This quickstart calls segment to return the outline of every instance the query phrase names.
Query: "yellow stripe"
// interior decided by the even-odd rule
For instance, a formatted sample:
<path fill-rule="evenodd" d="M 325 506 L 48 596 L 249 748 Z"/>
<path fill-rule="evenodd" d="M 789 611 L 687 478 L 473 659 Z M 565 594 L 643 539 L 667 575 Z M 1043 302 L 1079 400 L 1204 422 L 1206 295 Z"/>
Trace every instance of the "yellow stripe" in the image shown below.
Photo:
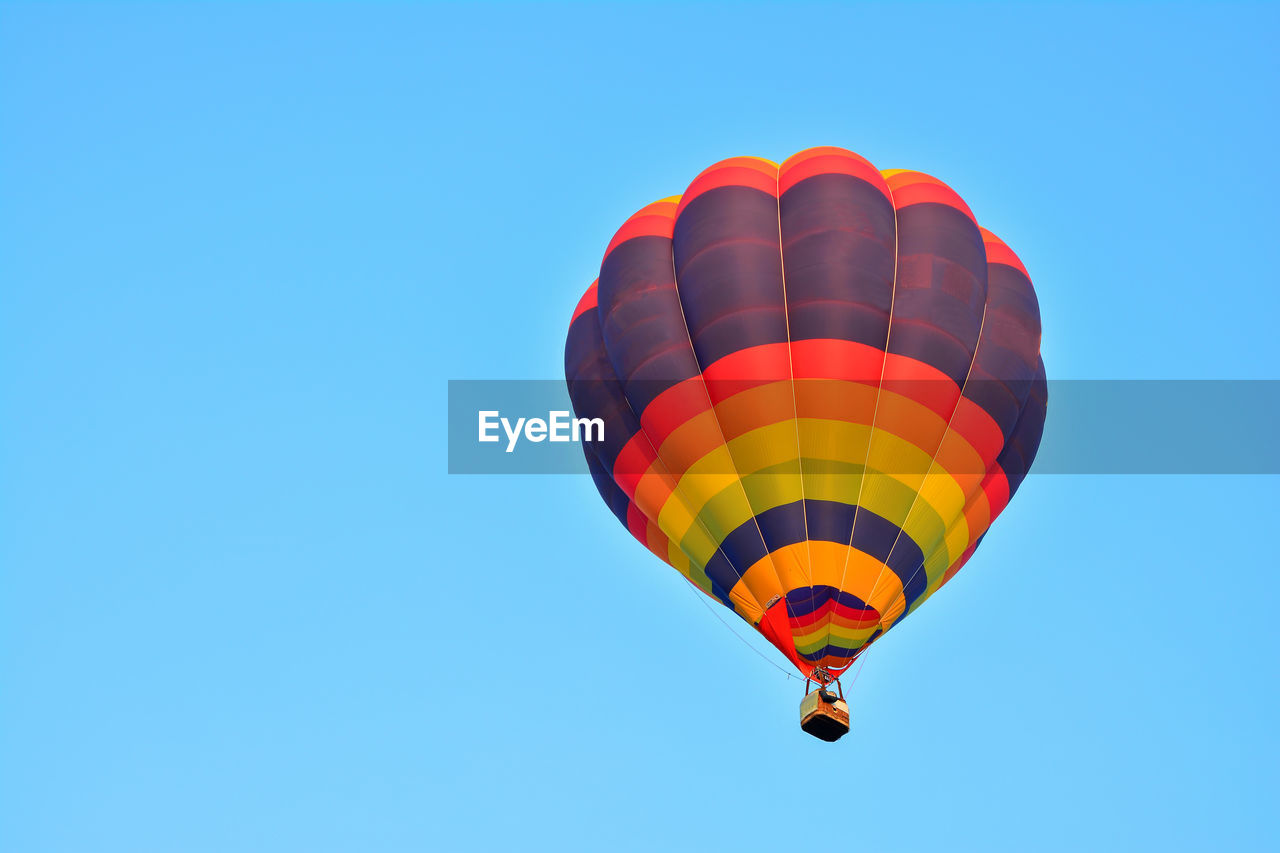
<path fill-rule="evenodd" d="M 834 587 L 855 596 L 882 613 L 896 599 L 901 600 L 902 587 L 896 575 L 880 561 L 845 544 L 814 540 L 807 544 L 813 560 L 814 584 Z M 762 600 L 767 601 L 774 595 L 782 596 L 791 591 L 809 586 L 804 580 L 784 589 L 779 585 L 766 557 L 758 561 L 745 572 L 735 589 L 742 587 L 754 590 L 769 590 L 769 596 Z M 774 554 L 782 555 L 805 547 L 805 543 L 797 543 L 779 550 Z"/>
<path fill-rule="evenodd" d="M 658 514 L 659 528 L 703 566 L 728 534 L 764 511 L 805 498 L 840 502 L 852 506 L 861 492 L 861 506 L 901 527 L 915 543 L 941 543 L 942 573 L 973 539 L 962 519 L 968 490 L 975 478 L 968 470 L 978 455 L 958 433 L 946 432 L 945 455 L 966 470 L 959 477 L 946 470 L 942 451 L 936 461 L 923 449 L 881 427 L 824 418 L 788 419 L 752 430 L 694 460 Z M 810 574 L 816 579 L 823 569 L 818 559 L 809 567 L 808 549 L 799 554 L 782 549 L 767 562 L 775 580 L 767 585 L 756 577 L 765 571 L 748 569 L 753 581 L 747 585 L 758 608 L 776 593 L 779 581 L 790 588 L 808 584 Z M 924 405 L 891 392 L 882 392 L 895 419 L 910 417 L 937 423 L 933 432 L 943 433 L 947 424 Z M 678 470 L 681 430 L 719 429 L 710 409 L 671 433 L 658 455 Z M 806 454 L 802 464 L 796 457 L 797 432 Z M 865 452 L 870 472 L 863 472 L 857 459 Z M 695 520 L 700 514 L 708 529 L 704 534 Z M 765 387 L 751 390 L 768 396 L 775 389 Z"/>

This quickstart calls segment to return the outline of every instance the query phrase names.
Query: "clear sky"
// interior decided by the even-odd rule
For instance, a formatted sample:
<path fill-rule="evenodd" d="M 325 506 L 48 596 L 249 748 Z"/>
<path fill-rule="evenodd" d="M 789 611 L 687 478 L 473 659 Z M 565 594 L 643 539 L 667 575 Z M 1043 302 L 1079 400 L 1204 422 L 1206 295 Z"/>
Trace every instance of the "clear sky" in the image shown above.
<path fill-rule="evenodd" d="M 1023 258 L 1039 291 L 1051 378 L 1280 378 L 1277 320 L 1277 11 L 1271 6 L 589 6 L 3 4 L 0 17 L 0 849 L 15 851 L 782 850 L 1277 849 L 1277 478 L 1032 476 L 961 576 L 874 649 L 852 691 L 853 733 L 832 747 L 801 734 L 795 716 L 802 689 L 735 639 L 672 573 L 626 535 L 582 476 L 448 477 L 443 408 L 448 378 L 558 378 L 568 317 L 615 227 L 640 205 L 679 192 L 703 166 L 738 153 L 781 159 L 809 145 L 844 145 L 884 168 L 914 168 L 943 177 Z"/>

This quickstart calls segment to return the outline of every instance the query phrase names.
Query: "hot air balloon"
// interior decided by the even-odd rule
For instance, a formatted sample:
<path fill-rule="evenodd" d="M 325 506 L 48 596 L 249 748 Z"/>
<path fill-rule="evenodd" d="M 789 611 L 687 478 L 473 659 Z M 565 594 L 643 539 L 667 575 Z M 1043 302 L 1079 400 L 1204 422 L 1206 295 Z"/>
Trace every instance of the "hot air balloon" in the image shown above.
<path fill-rule="evenodd" d="M 979 224 L 961 197 L 940 180 L 912 170 L 880 171 L 851 150 L 822 146 L 802 151 L 780 164 L 754 157 L 727 158 L 702 172 L 682 194 L 649 204 L 623 223 L 607 247 L 597 276 L 572 312 L 564 366 L 575 415 L 604 420 L 604 441 L 583 443 L 588 469 L 603 500 L 633 536 L 707 595 L 760 632 L 807 680 L 802 727 L 827 741 L 849 730 L 840 678 L 868 647 L 915 610 L 963 567 L 1023 481 L 1040 443 L 1047 403 L 1038 303 L 1027 271 L 1011 249 Z"/>

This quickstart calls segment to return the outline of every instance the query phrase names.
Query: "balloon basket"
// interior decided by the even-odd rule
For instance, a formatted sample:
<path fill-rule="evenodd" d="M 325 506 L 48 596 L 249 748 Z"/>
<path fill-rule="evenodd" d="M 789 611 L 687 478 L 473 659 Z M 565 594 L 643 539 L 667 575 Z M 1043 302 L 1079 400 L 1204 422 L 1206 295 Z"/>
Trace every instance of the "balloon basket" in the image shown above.
<path fill-rule="evenodd" d="M 801 727 L 803 731 L 825 742 L 835 742 L 850 730 L 850 718 L 847 704 L 843 697 L 823 687 L 806 694 L 800 706 Z"/>

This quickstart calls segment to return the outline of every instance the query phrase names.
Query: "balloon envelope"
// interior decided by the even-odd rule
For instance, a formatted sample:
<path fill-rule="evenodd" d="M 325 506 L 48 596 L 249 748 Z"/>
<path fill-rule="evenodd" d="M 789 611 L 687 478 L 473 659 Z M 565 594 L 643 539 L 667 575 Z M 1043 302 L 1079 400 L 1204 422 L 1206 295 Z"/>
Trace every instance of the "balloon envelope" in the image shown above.
<path fill-rule="evenodd" d="M 761 632 L 806 675 L 838 675 L 871 643 L 912 612 L 963 566 L 1019 486 L 1038 448 L 1047 404 L 1038 303 L 1027 272 L 1012 250 L 978 224 L 965 202 L 941 181 L 916 171 L 881 170 L 844 148 L 813 148 L 778 164 L 759 158 L 731 158 L 704 170 L 682 195 L 647 205 L 624 223 L 607 248 L 599 273 L 573 313 L 566 346 L 566 376 L 576 415 L 605 421 L 604 441 L 583 444 L 592 477 L 604 501 L 636 540 Z"/>

